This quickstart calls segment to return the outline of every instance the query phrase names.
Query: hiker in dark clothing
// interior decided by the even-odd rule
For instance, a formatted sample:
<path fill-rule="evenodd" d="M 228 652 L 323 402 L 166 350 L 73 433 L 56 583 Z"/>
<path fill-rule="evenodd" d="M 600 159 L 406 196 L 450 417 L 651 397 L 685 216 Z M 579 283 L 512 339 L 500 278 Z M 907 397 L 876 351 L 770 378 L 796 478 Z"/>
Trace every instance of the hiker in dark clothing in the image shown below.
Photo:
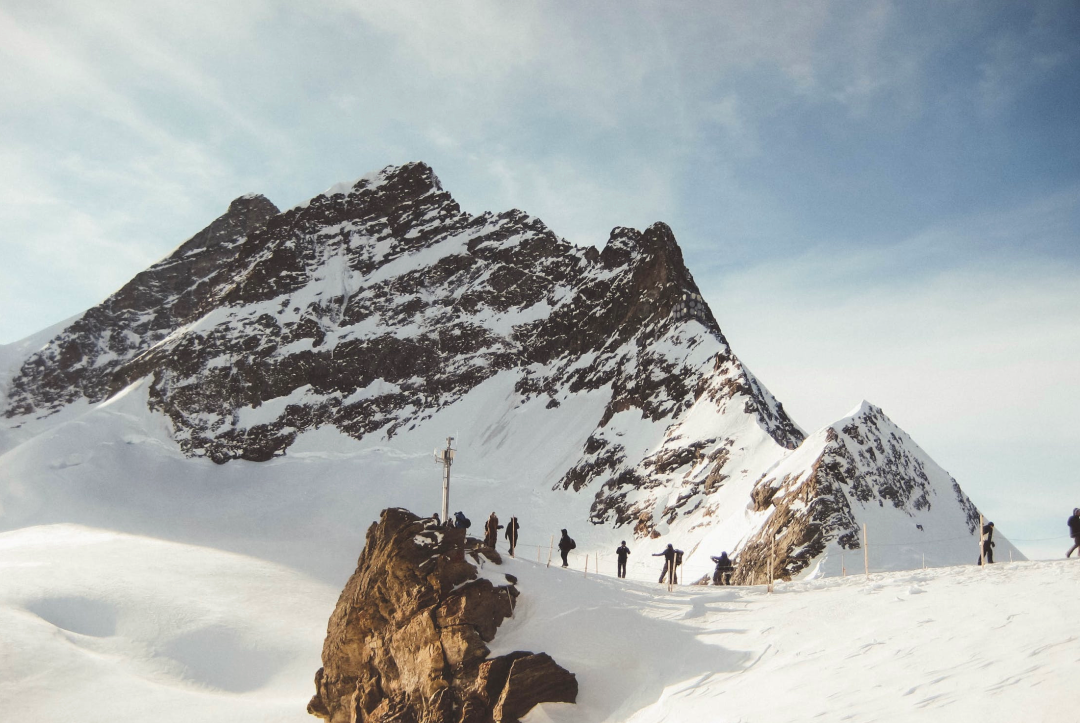
<path fill-rule="evenodd" d="M 485 544 L 492 549 L 496 548 L 498 530 L 504 527 L 498 523 L 498 519 L 495 512 L 492 512 L 485 524 Z"/>
<path fill-rule="evenodd" d="M 562 559 L 562 567 L 568 567 L 568 553 L 576 547 L 576 543 L 567 533 L 566 529 L 561 530 L 562 535 L 558 545 Z"/>
<path fill-rule="evenodd" d="M 1071 517 L 1069 517 L 1067 522 L 1070 534 L 1073 540 L 1074 544 L 1068 551 L 1066 556 L 1070 558 L 1073 551 L 1080 549 L 1080 508 L 1075 508 Z"/>
<path fill-rule="evenodd" d="M 510 517 L 510 519 L 506 527 L 505 538 L 507 539 L 509 546 L 509 555 L 514 558 L 516 545 L 518 540 L 519 524 L 516 516 Z"/>
<path fill-rule="evenodd" d="M 731 585 L 730 579 L 734 569 L 734 567 L 725 550 L 720 556 L 712 556 L 711 560 L 716 563 L 716 567 L 714 571 L 713 580 L 714 585 Z"/>
<path fill-rule="evenodd" d="M 982 529 L 982 553 L 977 564 L 982 565 L 984 560 L 988 564 L 993 564 L 993 548 L 996 544 L 993 542 L 994 522 L 988 522 Z"/>
<path fill-rule="evenodd" d="M 467 530 L 471 525 L 471 521 L 460 511 L 458 511 L 453 515 L 452 519 L 447 521 L 447 525 L 450 527 L 465 529 Z"/>
<path fill-rule="evenodd" d="M 670 584 L 677 584 L 676 569 L 678 562 L 681 562 L 681 551 L 676 550 L 671 543 L 667 547 L 663 552 L 654 554 L 651 556 L 663 556 L 665 560 L 664 566 L 658 582 L 665 583 L 665 577 Z"/>
<path fill-rule="evenodd" d="M 625 578 L 626 574 L 627 558 L 630 553 L 629 549 L 626 545 L 625 541 L 622 541 L 616 552 L 618 563 L 617 569 L 619 578 Z"/>

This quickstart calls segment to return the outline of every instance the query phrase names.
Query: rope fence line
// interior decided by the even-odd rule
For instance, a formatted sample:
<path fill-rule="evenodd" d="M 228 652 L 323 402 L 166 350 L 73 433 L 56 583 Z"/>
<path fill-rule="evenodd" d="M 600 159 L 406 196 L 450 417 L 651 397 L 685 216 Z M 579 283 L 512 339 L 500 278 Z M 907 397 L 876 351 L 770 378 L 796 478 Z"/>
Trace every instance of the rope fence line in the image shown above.
<path fill-rule="evenodd" d="M 614 551 L 607 553 L 592 551 L 579 553 L 575 549 L 567 553 L 568 571 L 581 572 L 586 579 L 588 575 L 617 578 L 617 556 Z M 627 563 L 626 579 L 638 582 L 655 582 L 664 566 L 664 560 L 651 553 L 638 552 L 637 559 L 632 553 Z M 532 559 L 532 549 L 536 549 L 536 562 L 550 567 L 554 565 L 561 568 L 561 552 L 553 535 L 547 544 L 534 542 L 520 541 L 515 545 L 515 558 Z M 919 547 L 930 544 L 963 541 L 981 543 L 981 536 L 976 533 L 969 535 L 904 542 L 878 543 L 871 545 L 864 529 L 862 543 L 865 575 L 870 575 L 870 548 Z M 706 577 L 711 583 L 712 569 L 696 563 L 693 571 L 688 571 L 685 565 L 680 565 L 678 574 L 682 579 L 681 585 L 693 584 Z M 734 587 L 764 587 L 772 592 L 772 584 L 767 575 L 753 575 L 750 583 Z M 1010 542 L 1033 542 L 1070 540 L 1068 535 L 1040 538 L 1006 538 Z M 501 535 L 496 550 L 502 555 L 509 554 L 508 543 Z M 841 559 L 841 577 L 855 571 L 847 570 L 846 561 Z M 926 552 L 922 556 L 922 567 L 926 570 Z M 1009 562 L 1013 562 L 1011 552 Z"/>
<path fill-rule="evenodd" d="M 901 543 L 875 543 L 874 547 L 887 547 L 910 546 L 933 543 L 969 540 L 973 538 L 974 534 L 973 535 L 948 538 L 939 538 L 931 540 L 922 540 L 913 542 Z M 1068 535 L 1062 536 L 1042 538 L 1004 538 L 1010 542 L 1029 542 L 1059 540 L 1066 540 L 1071 539 Z"/>
<path fill-rule="evenodd" d="M 617 578 L 617 555 L 613 552 L 607 553 L 591 551 L 580 553 L 572 549 L 567 556 L 569 565 L 566 569 L 584 573 L 586 562 L 588 566 L 588 575 Z M 561 554 L 554 540 L 546 544 L 519 542 L 515 546 L 515 557 L 522 559 L 533 559 L 533 548 L 536 550 L 535 558 L 538 563 L 561 568 Z M 657 580 L 664 563 L 662 559 L 652 560 L 642 560 L 640 552 L 637 560 L 632 553 L 627 565 L 627 579 L 642 582 Z M 509 555 L 508 543 L 500 539 L 495 551 L 502 555 Z M 680 577 L 685 568 L 680 566 Z M 701 577 L 703 573 L 694 578 L 695 581 Z M 549 551 L 551 555 L 548 561 Z"/>

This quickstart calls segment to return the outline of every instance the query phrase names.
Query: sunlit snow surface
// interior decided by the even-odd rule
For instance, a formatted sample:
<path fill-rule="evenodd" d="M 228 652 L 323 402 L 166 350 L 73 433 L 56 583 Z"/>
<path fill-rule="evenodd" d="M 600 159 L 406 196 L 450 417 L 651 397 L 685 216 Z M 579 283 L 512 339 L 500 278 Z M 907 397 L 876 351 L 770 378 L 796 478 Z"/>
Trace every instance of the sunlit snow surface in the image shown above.
<path fill-rule="evenodd" d="M 522 594 L 513 619 L 505 621 L 493 644 L 494 655 L 520 649 L 545 651 L 579 676 L 579 704 L 546 704 L 533 710 L 525 723 L 596 721 L 989 721 L 1075 721 L 1075 673 L 1080 657 L 1079 561 L 1004 563 L 985 569 L 958 567 L 778 584 L 772 595 L 763 588 L 664 587 L 509 557 L 502 566 L 485 565 L 485 576 L 517 575 Z M 53 525 L 0 533 L 0 719 L 36 721 L 303 721 L 327 621 L 338 590 L 275 564 L 216 550 L 69 525 Z"/>
<path fill-rule="evenodd" d="M 431 452 L 451 433 L 461 441 L 452 476 L 451 508 L 466 510 L 478 531 L 490 510 L 522 520 L 520 558 L 483 570 L 491 578 L 509 572 L 520 577 L 520 607 L 495 638 L 493 653 L 542 649 L 580 677 L 579 705 L 547 705 L 532 712 L 526 721 L 577 721 L 1034 720 L 1074 721 L 1076 663 L 1080 661 L 1080 561 L 998 564 L 985 571 L 969 566 L 839 577 L 834 563 L 808 572 L 821 578 L 779 584 L 775 595 L 758 588 L 679 588 L 671 594 L 655 583 L 663 540 L 635 540 L 623 530 L 585 524 L 592 495 L 550 489 L 577 452 L 581 431 L 608 402 L 602 393 L 578 393 L 550 411 L 541 400 L 514 402 L 512 377 L 497 376 L 435 419 L 393 439 L 355 441 L 330 428 L 307 433 L 280 459 L 219 465 L 181 455 L 164 418 L 149 412 L 142 383 L 100 405 L 74 405 L 12 443 L 0 462 L 0 633 L 0 721 L 304 721 L 328 617 L 360 551 L 366 529 L 386 506 L 405 506 L 425 515 L 439 508 L 441 485 Z M 709 571 L 708 554 L 755 521 L 743 498 L 733 502 L 715 531 L 670 530 L 688 539 L 687 580 Z M 546 566 L 552 538 L 565 526 L 579 542 L 569 570 Z M 621 537 L 632 547 L 629 582 L 615 580 L 613 551 Z M 871 548 L 896 533 L 884 515 L 872 519 Z M 956 556 L 976 558 L 972 539 L 956 541 Z M 845 560 L 849 574 L 862 569 L 858 550 Z M 1008 544 L 998 544 L 998 560 L 1008 560 Z"/>
<path fill-rule="evenodd" d="M 338 591 L 287 568 L 216 550 L 70 525 L 41 526 L 0 534 L 0 719 L 7 721 L 302 721 L 314 670 L 319 666 L 321 639 Z"/>

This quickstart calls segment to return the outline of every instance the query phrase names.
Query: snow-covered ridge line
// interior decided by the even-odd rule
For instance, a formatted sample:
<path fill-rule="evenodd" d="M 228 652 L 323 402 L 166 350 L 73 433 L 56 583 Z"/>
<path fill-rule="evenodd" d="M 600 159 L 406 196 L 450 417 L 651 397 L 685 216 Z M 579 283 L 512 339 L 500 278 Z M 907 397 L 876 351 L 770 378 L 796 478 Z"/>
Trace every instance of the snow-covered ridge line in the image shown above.
<path fill-rule="evenodd" d="M 736 554 L 739 579 L 763 575 L 798 576 L 832 568 L 836 555 L 856 548 L 861 522 L 872 519 L 901 544 L 916 545 L 910 529 L 934 529 L 924 538 L 974 536 L 977 511 L 948 474 L 870 404 L 809 438 L 732 350 L 699 292 L 670 227 L 660 222 L 640 231 L 617 226 L 604 249 L 577 248 L 524 212 L 465 214 L 427 165 L 387 166 L 281 213 L 260 195 L 241 197 L 218 220 L 43 344 L 15 355 L 4 384 L 0 448 L 17 450 L 42 435 L 79 437 L 71 422 L 109 412 L 96 405 L 126 389 L 144 394 L 149 426 L 165 424 L 169 433 L 156 444 L 174 445 L 191 462 L 280 461 L 294 454 L 325 455 L 314 439 L 378 448 L 424 455 L 462 425 L 474 431 L 475 479 L 503 480 L 522 498 L 575 499 L 573 522 L 643 540 L 665 537 L 686 548 L 690 567 L 722 549 Z M 935 556 L 935 564 L 955 563 L 969 555 L 959 549 Z M 916 566 L 914 551 L 898 548 L 894 565 Z"/>

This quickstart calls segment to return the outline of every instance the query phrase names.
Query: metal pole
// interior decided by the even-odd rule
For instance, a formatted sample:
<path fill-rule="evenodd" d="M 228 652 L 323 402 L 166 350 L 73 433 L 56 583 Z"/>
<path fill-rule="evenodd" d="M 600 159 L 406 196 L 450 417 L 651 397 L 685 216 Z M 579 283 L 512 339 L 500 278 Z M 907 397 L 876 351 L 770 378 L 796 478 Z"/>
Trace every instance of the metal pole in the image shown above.
<path fill-rule="evenodd" d="M 451 457 L 453 437 L 448 437 L 446 450 L 443 453 L 444 476 L 443 481 L 442 510 L 442 516 L 444 521 L 448 520 L 449 510 L 449 495 L 450 467 L 452 463 L 452 455 Z"/>
<path fill-rule="evenodd" d="M 584 570 L 584 577 L 587 578 L 588 569 L 589 555 L 587 554 L 585 559 Z"/>

